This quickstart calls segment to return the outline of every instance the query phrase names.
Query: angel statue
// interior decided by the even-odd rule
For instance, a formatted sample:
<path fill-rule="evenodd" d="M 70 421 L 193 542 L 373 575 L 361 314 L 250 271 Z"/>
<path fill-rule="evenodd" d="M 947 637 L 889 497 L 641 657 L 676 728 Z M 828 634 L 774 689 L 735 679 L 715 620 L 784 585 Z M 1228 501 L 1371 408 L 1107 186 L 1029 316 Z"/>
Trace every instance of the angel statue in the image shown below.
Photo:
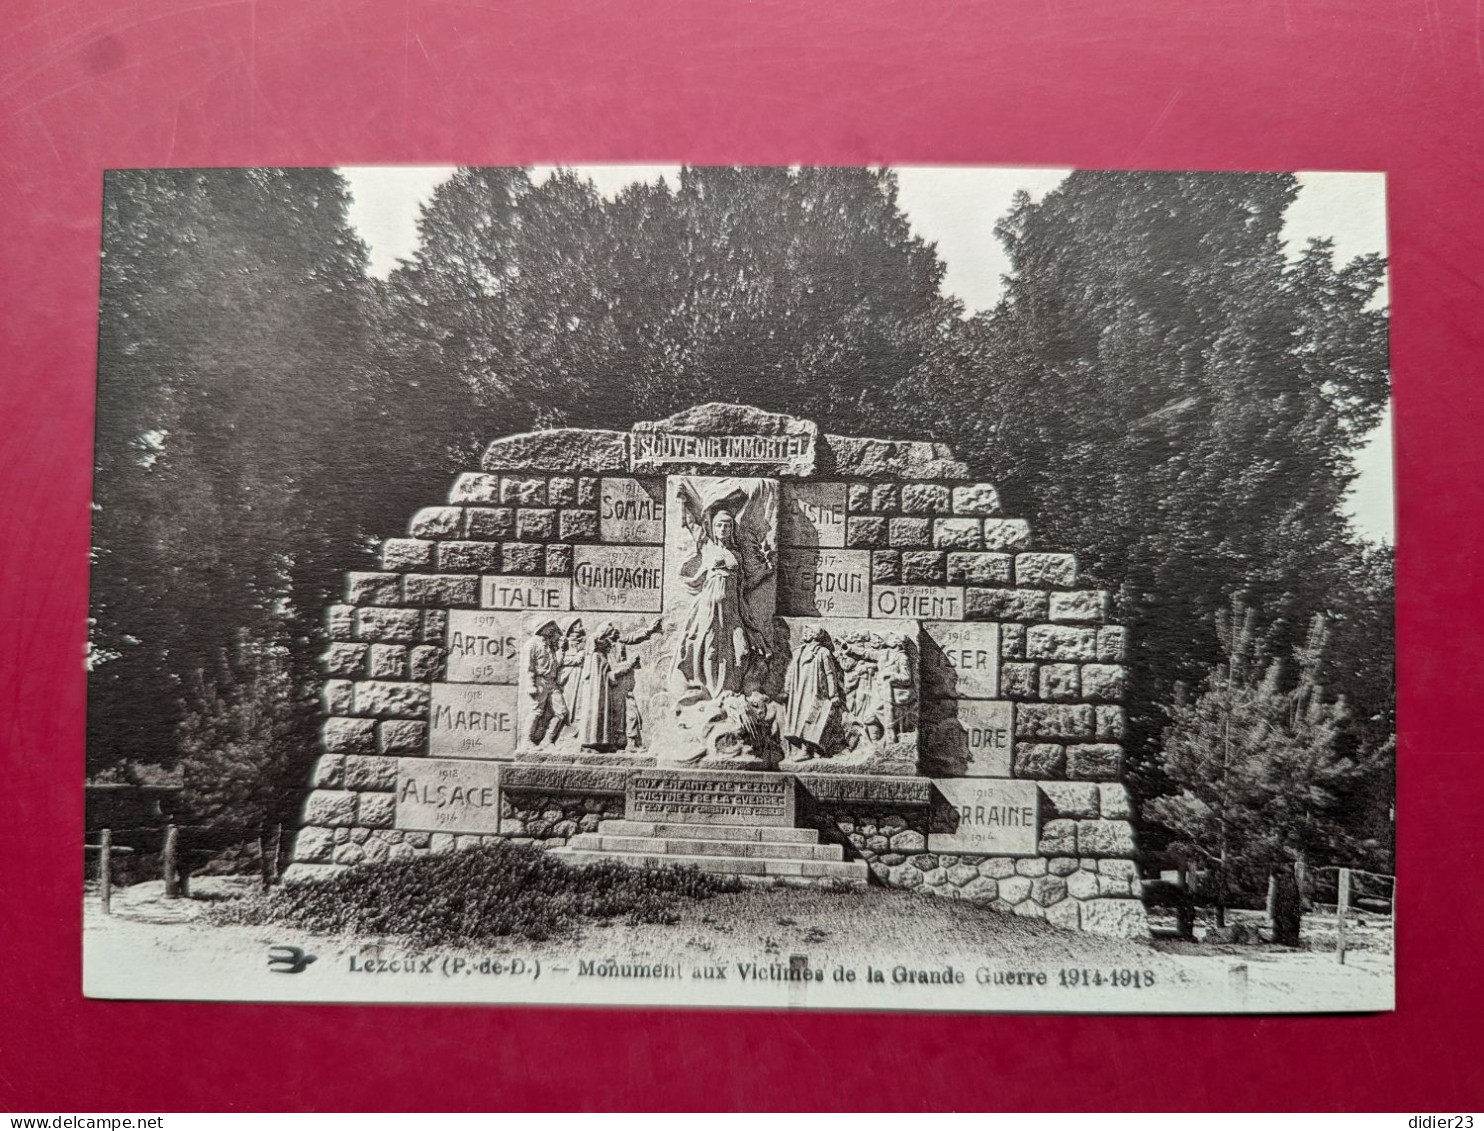
<path fill-rule="evenodd" d="M 683 523 L 695 549 L 680 566 L 679 581 L 692 599 L 678 633 L 671 675 L 678 704 L 717 699 L 726 693 L 744 694 L 753 670 L 763 668 L 771 652 L 767 637 L 760 627 L 768 615 L 757 616 L 752 608 L 753 593 L 771 577 L 776 566 L 777 484 L 770 480 L 721 479 L 708 484 L 699 491 L 683 478 L 677 488 Z"/>

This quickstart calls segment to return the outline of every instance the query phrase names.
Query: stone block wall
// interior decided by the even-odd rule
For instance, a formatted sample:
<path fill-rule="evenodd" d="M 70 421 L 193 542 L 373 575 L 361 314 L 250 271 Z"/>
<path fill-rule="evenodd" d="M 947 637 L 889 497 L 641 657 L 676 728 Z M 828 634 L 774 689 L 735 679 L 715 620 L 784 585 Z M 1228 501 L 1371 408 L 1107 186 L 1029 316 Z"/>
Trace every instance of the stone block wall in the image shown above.
<path fill-rule="evenodd" d="M 819 435 L 812 477 L 780 479 L 783 508 L 821 497 L 844 502 L 831 534 L 816 549 L 865 572 L 867 617 L 919 620 L 936 655 L 923 657 L 923 775 L 1036 783 L 1040 835 L 1032 856 L 936 850 L 931 814 L 911 809 L 829 808 L 820 827 L 868 862 L 878 882 L 970 899 L 1086 930 L 1131 929 L 1138 892 L 1130 802 L 1123 786 L 1128 637 L 1112 620 L 1111 595 L 1082 581 L 1075 556 L 1035 545 L 1028 522 L 1003 513 L 994 486 L 973 481 L 943 445 Z M 572 607 L 574 559 L 621 527 L 624 541 L 654 545 L 663 539 L 630 514 L 604 514 L 605 499 L 664 497 L 664 476 L 636 474 L 631 433 L 556 429 L 494 442 L 478 468 L 457 476 L 446 499 L 414 513 L 404 532 L 384 540 L 378 569 L 347 574 L 343 600 L 327 610 L 322 753 L 315 767 L 291 875 L 325 875 L 341 866 L 475 845 L 498 834 L 397 827 L 398 759 L 427 758 L 434 689 L 468 689 L 471 716 L 488 728 L 515 727 L 514 689 L 450 681 L 450 612 L 491 609 L 564 612 Z M 502 794 L 498 835 L 556 844 L 622 811 L 622 797 Z M 821 615 L 817 607 L 791 607 L 798 590 L 779 584 L 779 616 Z M 785 537 L 784 554 L 817 552 Z"/>
<path fill-rule="evenodd" d="M 847 845 L 849 854 L 865 860 L 878 882 L 945 898 L 969 900 L 1027 917 L 1043 918 L 1057 926 L 1103 934 L 1138 936 L 1146 932 L 1131 824 L 1129 796 L 1123 784 L 1045 782 L 1039 786 L 1040 823 L 1036 856 L 1003 856 L 931 851 L 930 842 L 937 818 L 930 807 L 874 804 L 868 801 L 836 803 L 819 807 L 810 818 L 826 840 Z"/>

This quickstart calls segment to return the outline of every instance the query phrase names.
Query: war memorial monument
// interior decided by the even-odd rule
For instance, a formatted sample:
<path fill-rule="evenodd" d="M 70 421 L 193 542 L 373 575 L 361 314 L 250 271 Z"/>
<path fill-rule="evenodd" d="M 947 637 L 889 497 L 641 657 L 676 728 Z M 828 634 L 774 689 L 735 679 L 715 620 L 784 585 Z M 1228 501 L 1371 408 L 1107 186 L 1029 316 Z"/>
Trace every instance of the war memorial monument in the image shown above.
<path fill-rule="evenodd" d="M 379 571 L 349 573 L 343 602 L 328 609 L 322 743 L 286 880 L 307 881 L 367 862 L 462 850 L 498 837 L 543 845 L 572 864 L 612 858 L 641 868 L 683 863 L 765 884 L 910 887 L 1098 934 L 1146 935 L 1123 759 L 1127 633 L 1109 621 L 1110 594 L 1081 586 L 1074 556 L 1035 545 L 1026 521 L 1002 515 L 997 494 L 940 444 L 824 435 L 813 422 L 732 404 L 707 404 L 626 431 L 555 429 L 501 439 L 435 503 L 412 514 L 406 535 L 384 541 Z"/>

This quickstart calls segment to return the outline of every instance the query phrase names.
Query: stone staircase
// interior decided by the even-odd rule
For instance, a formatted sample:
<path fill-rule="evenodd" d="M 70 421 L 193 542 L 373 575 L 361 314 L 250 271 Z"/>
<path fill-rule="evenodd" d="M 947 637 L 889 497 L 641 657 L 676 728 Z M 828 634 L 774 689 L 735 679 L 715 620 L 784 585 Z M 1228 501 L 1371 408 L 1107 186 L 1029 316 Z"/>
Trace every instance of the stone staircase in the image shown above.
<path fill-rule="evenodd" d="M 740 825 L 664 823 L 611 818 L 602 822 L 597 832 L 574 835 L 565 846 L 550 851 L 568 864 L 583 865 L 608 860 L 645 868 L 691 864 L 705 872 L 733 875 L 752 883 L 788 886 L 845 884 L 864 887 L 870 874 L 864 860 L 845 861 L 842 846 L 819 843 L 819 831 L 810 829 Z"/>

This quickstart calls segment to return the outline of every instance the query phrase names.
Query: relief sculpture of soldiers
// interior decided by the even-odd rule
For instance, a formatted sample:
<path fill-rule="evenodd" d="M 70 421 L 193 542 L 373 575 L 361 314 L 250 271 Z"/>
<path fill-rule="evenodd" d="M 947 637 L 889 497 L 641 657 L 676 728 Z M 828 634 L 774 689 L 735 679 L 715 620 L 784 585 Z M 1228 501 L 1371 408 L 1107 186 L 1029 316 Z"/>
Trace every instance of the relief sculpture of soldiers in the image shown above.
<path fill-rule="evenodd" d="M 1124 1010 L 1348 1009 L 1389 1004 L 1394 711 L 1383 180 L 1373 175 L 1112 173 L 1057 169 L 431 169 L 413 197 L 378 170 L 142 170 L 107 180 L 89 714 L 90 807 L 140 791 L 160 815 L 126 867 L 223 903 L 214 940 L 279 929 L 331 985 L 369 945 L 445 946 L 450 959 L 522 960 L 526 975 L 396 983 L 405 999 Z M 1265 946 L 1285 973 L 1251 993 L 1228 975 L 1233 946 Z M 96 987 L 125 996 L 141 987 L 105 929 Z M 1316 948 L 1344 970 L 1291 996 Z M 242 998 L 286 992 L 256 959 Z M 402 218 L 398 245 L 367 217 Z M 748 974 L 701 985 L 712 966 Z"/>

